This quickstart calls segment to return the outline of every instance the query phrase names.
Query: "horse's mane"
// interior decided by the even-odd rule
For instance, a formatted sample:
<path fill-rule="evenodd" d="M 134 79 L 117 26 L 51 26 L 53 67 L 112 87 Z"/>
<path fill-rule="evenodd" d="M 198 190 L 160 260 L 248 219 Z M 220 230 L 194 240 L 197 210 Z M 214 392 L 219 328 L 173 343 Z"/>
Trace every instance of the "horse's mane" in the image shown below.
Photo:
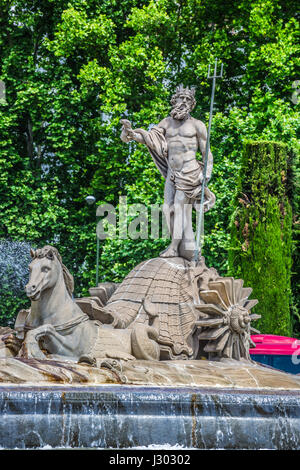
<path fill-rule="evenodd" d="M 49 259 L 54 259 L 54 255 L 57 258 L 62 267 L 63 272 L 63 276 L 66 287 L 71 298 L 74 290 L 74 280 L 72 275 L 67 268 L 62 262 L 62 258 L 58 251 L 55 247 L 48 245 L 40 249 L 34 250 L 36 251 L 31 250 L 31 255 L 33 259 L 46 257 Z"/>

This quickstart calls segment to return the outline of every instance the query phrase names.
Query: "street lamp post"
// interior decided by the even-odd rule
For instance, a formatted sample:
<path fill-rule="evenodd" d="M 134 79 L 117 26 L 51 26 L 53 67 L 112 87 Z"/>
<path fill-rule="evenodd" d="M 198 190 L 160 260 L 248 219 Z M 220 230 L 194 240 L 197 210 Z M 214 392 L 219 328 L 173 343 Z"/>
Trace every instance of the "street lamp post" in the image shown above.
<path fill-rule="evenodd" d="M 97 228 L 96 230 L 96 239 L 97 243 L 96 260 L 96 286 L 98 286 L 99 280 L 99 239 L 97 235 Z M 96 202 L 96 198 L 94 196 L 90 195 L 86 197 L 85 200 L 88 205 L 91 205 L 95 203 Z M 96 219 L 97 221 L 97 218 Z"/>

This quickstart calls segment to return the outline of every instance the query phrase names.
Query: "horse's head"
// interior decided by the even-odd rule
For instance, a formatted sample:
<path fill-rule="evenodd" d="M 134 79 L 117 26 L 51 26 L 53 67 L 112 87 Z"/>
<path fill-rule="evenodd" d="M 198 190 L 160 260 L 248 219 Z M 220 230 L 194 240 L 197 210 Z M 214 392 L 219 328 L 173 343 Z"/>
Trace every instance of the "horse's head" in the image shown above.
<path fill-rule="evenodd" d="M 63 274 L 63 279 L 66 285 L 66 287 L 70 295 L 72 295 L 73 289 L 73 277 L 62 263 L 61 257 L 56 248 L 50 246 L 46 246 L 43 248 L 35 251 L 31 250 L 32 261 L 29 265 L 30 275 L 29 281 L 25 288 L 26 293 L 29 298 L 34 301 L 39 300 L 42 292 L 55 286 L 60 276 L 61 271 Z"/>

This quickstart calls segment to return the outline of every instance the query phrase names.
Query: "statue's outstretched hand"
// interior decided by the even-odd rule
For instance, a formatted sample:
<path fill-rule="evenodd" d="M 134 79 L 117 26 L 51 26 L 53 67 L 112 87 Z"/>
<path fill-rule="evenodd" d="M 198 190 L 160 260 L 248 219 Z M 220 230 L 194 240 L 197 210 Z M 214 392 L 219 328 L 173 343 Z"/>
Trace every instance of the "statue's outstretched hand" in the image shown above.
<path fill-rule="evenodd" d="M 131 126 L 131 122 L 129 120 L 125 119 L 121 119 L 120 122 L 122 125 L 122 130 L 121 135 L 120 137 L 122 141 L 127 143 L 132 140 L 134 140 L 134 137 L 135 133 Z"/>

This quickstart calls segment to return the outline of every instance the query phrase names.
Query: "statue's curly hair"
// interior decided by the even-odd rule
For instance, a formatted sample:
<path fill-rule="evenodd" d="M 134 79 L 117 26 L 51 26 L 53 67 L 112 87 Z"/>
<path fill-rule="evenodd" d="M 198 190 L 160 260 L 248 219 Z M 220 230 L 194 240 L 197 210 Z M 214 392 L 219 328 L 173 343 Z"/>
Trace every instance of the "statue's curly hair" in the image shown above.
<path fill-rule="evenodd" d="M 176 100 L 179 94 L 184 94 L 188 95 L 192 102 L 191 105 L 192 109 L 194 108 L 196 104 L 195 95 L 196 88 L 194 87 L 188 88 L 190 87 L 184 88 L 184 87 L 181 83 L 176 89 L 175 93 L 172 96 L 170 102 L 173 107 L 176 103 Z"/>

